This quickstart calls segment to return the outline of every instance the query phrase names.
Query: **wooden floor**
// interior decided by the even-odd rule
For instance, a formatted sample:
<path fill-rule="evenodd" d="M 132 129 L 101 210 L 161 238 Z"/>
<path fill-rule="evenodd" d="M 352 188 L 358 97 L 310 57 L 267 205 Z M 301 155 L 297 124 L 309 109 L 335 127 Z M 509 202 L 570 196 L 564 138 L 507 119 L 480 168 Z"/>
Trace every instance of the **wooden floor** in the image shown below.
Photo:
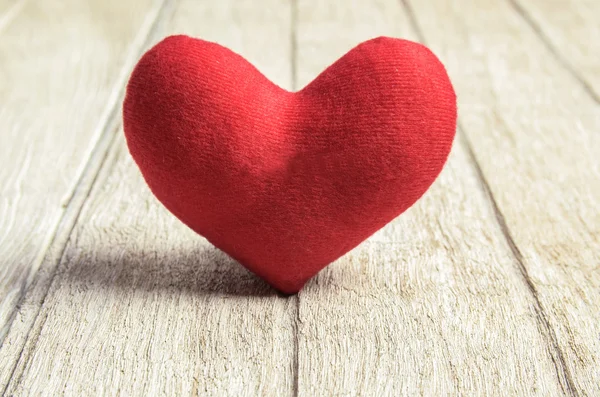
<path fill-rule="evenodd" d="M 217 1 L 171 0 L 0 0 L 0 391 L 6 395 L 241 396 L 318 396 L 479 395 L 600 396 L 600 0 L 489 0 L 221 0 Z M 432 188 L 414 207 L 318 275 L 298 296 L 282 297 L 173 218 L 151 195 L 125 147 L 120 114 L 124 85 L 135 62 L 148 47 L 172 33 L 183 33 L 218 42 L 245 56 L 273 81 L 290 90 L 300 88 L 357 43 L 380 34 L 425 42 L 444 61 L 459 96 L 459 129 L 449 163 Z"/>

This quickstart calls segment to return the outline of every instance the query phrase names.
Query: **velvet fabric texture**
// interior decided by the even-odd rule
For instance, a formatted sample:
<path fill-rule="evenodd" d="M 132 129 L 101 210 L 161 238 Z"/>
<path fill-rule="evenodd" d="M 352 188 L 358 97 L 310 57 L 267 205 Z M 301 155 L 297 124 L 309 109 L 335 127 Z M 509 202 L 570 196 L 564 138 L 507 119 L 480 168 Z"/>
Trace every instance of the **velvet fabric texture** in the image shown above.
<path fill-rule="evenodd" d="M 136 66 L 129 81 L 123 107 L 124 127 L 129 150 L 153 193 L 181 221 L 283 293 L 295 293 L 320 270 L 349 251 L 403 212 L 422 196 L 439 174 L 450 152 L 456 128 L 456 96 L 444 67 L 431 51 L 418 43 L 383 36 L 360 44 L 329 67 L 305 88 L 294 94 L 276 86 L 241 56 L 217 44 L 184 36 L 173 36 L 165 39 L 146 53 Z"/>

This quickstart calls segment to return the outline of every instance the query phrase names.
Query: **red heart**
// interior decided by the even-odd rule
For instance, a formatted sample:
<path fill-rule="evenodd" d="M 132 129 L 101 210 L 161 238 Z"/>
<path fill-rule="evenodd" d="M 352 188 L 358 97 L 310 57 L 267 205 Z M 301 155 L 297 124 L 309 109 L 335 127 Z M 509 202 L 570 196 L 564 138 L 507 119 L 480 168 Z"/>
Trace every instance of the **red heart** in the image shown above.
<path fill-rule="evenodd" d="M 142 57 L 130 78 L 123 110 L 125 132 L 129 149 L 153 193 L 180 220 L 276 288 L 286 293 L 295 293 L 320 270 L 349 251 L 411 206 L 428 188 L 440 172 L 451 148 L 456 126 L 456 97 L 444 67 L 426 47 L 409 41 L 382 37 L 364 42 L 350 51 L 299 92 L 291 93 L 273 84 L 245 59 L 220 45 L 184 36 L 172 36 L 159 43 Z"/>

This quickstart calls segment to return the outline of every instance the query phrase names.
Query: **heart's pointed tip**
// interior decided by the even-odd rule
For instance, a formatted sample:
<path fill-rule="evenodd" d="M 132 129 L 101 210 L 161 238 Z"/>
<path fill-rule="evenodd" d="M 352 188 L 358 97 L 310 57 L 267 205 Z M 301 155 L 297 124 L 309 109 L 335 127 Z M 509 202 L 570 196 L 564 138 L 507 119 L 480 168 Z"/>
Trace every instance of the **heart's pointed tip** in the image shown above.
<path fill-rule="evenodd" d="M 295 296 L 301 291 L 299 290 L 292 292 L 285 292 L 279 289 L 276 289 L 280 296 L 285 298 Z"/>
<path fill-rule="evenodd" d="M 308 280 L 287 280 L 283 281 L 268 281 L 268 283 L 282 295 L 287 297 L 298 294 L 306 284 Z"/>

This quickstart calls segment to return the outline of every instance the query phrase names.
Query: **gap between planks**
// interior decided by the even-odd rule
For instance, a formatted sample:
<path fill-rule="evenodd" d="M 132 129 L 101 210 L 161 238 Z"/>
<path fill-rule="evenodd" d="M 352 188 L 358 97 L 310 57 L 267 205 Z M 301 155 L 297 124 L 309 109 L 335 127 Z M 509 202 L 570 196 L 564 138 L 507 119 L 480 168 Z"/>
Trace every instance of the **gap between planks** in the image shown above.
<path fill-rule="evenodd" d="M 551 356 L 555 367 L 556 373 L 564 392 L 572 397 L 579 395 L 565 361 L 564 354 L 558 343 L 555 331 L 549 321 L 539 298 L 538 293 L 523 262 L 523 257 L 513 238 L 504 216 L 498 206 L 492 191 L 478 161 L 469 139 L 463 129 L 459 120 L 457 124 L 457 133 L 460 137 L 459 142 L 464 148 L 472 165 L 475 170 L 482 188 L 488 198 L 489 203 L 497 220 L 497 224 L 510 248 L 515 264 L 535 302 L 535 308 L 536 318 L 543 331 L 544 336 L 547 340 L 552 352 Z M 426 45 L 426 40 L 409 0 L 400 0 L 403 7 L 413 28 L 422 44 Z M 589 94 L 596 99 L 592 90 L 583 80 L 578 77 L 575 73 L 546 42 L 540 32 L 532 27 L 538 37 L 550 48 L 551 52 L 569 72 L 575 75 L 579 82 L 583 84 Z M 516 0 L 506 0 L 514 5 Z"/>
<path fill-rule="evenodd" d="M 293 356 L 293 390 L 292 388 L 293 397 L 299 397 L 299 378 L 300 360 L 299 355 L 300 347 L 299 328 L 301 324 L 300 317 L 300 302 L 302 290 L 296 294 L 294 301 L 295 305 L 295 312 L 293 328 L 294 341 Z M 298 79 L 297 66 L 298 60 L 297 56 L 298 52 L 297 37 L 298 9 L 298 0 L 290 0 L 290 11 L 291 15 L 290 22 L 290 29 L 291 49 L 290 53 L 291 57 L 291 87 L 292 91 L 296 91 L 298 88 Z"/>
<path fill-rule="evenodd" d="M 14 379 L 18 367 L 23 357 L 26 344 L 32 336 L 34 346 L 39 334 L 31 335 L 32 329 L 37 321 L 48 292 L 54 281 L 59 263 L 84 205 L 87 200 L 99 173 L 108 158 L 110 149 L 117 136 L 121 122 L 121 114 L 120 110 L 125 91 L 125 86 L 131 70 L 143 52 L 151 43 L 160 27 L 169 17 L 174 9 L 173 0 L 163 0 L 160 4 L 141 26 L 138 34 L 135 38 L 130 52 L 116 80 L 113 91 L 107 102 L 107 105 L 100 119 L 97 130 L 92 136 L 97 136 L 92 142 L 90 151 L 76 175 L 72 188 L 68 190 L 62 205 L 63 211 L 38 256 L 36 262 L 32 264 L 32 269 L 40 269 L 37 273 L 31 276 L 34 280 L 29 289 L 22 291 L 14 311 L 8 322 L 7 336 L 26 297 L 36 302 L 35 310 L 30 319 L 26 319 L 26 331 L 22 340 L 18 357 L 13 361 L 13 367 L 2 392 L 3 397 L 12 384 L 20 378 Z M 22 0 L 14 5 L 9 12 L 13 18 L 23 6 L 27 0 Z M 31 297 L 27 297 L 27 291 L 37 292 L 36 284 L 41 286 L 38 293 Z M 49 263 L 48 269 L 41 269 L 44 262 Z M 0 31 L 5 24 L 1 24 L 7 19 L 6 16 L 0 23 Z M 0 349 L 4 343 L 4 337 L 0 342 Z M 30 359 L 26 358 L 25 363 Z"/>
<path fill-rule="evenodd" d="M 298 9 L 297 0 L 290 0 L 290 11 L 291 15 L 290 24 L 290 37 L 291 49 L 290 53 L 291 59 L 291 77 L 292 91 L 296 91 L 298 87 L 297 86 L 297 29 Z"/>

